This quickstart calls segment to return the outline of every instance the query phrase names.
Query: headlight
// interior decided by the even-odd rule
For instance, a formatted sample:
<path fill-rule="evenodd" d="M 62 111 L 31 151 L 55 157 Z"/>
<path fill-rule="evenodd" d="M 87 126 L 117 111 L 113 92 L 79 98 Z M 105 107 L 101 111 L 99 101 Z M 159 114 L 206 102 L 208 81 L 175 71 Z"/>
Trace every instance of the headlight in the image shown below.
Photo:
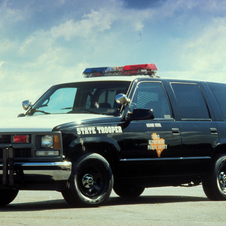
<path fill-rule="evenodd" d="M 42 157 L 45 156 L 59 156 L 60 154 L 61 145 L 60 140 L 60 134 L 56 134 L 54 135 L 44 135 L 39 137 L 40 146 L 36 151 L 36 156 Z"/>
<path fill-rule="evenodd" d="M 44 135 L 46 136 L 42 136 L 41 139 L 41 147 L 43 148 L 47 148 L 60 149 L 60 136 L 58 135 Z"/>
<path fill-rule="evenodd" d="M 44 135 L 46 136 L 42 136 L 41 139 L 41 146 L 44 148 L 53 148 L 53 142 L 54 140 L 52 135 Z"/>

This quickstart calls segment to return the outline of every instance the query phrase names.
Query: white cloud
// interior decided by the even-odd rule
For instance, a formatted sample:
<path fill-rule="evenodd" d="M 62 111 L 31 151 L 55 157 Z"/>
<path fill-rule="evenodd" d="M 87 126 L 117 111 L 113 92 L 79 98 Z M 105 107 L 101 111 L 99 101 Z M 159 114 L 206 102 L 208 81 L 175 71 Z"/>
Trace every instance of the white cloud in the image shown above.
<path fill-rule="evenodd" d="M 161 62 L 165 67 L 168 63 L 170 69 L 167 71 L 159 71 L 159 75 L 165 77 L 175 78 L 194 79 L 211 81 L 220 82 L 225 82 L 226 67 L 225 63 L 226 55 L 226 18 L 216 17 L 211 20 L 207 22 L 203 28 L 191 35 L 185 38 L 175 38 L 171 40 L 166 48 L 169 54 L 169 50 L 167 47 L 171 46 L 169 58 L 164 61 L 166 62 Z"/>
<path fill-rule="evenodd" d="M 101 10 L 97 11 L 92 10 L 90 14 L 87 14 L 83 16 L 82 20 L 78 21 L 70 20 L 58 26 L 54 26 L 51 30 L 50 32 L 53 38 L 61 37 L 65 37 L 66 40 L 71 40 L 71 38 L 76 37 L 86 38 L 91 35 L 108 30 L 110 29 L 113 22 L 116 19 L 114 15 L 110 12 L 104 9 L 99 9 Z"/>
<path fill-rule="evenodd" d="M 33 34 L 26 39 L 24 41 L 18 51 L 18 54 L 21 56 L 38 57 L 43 53 L 49 50 L 52 46 L 54 40 L 53 40 L 49 37 L 48 33 L 42 30 L 40 30 L 33 33 Z"/>
<path fill-rule="evenodd" d="M 22 21 L 26 19 L 28 15 L 28 10 L 27 12 L 26 7 L 20 8 L 22 9 L 14 8 L 13 8 L 11 3 L 7 0 L 2 0 L 0 4 L 0 26 L 2 34 L 5 31 L 1 29 L 9 29 L 8 27 L 12 25 L 10 24 L 14 24 L 18 22 L 18 21 Z"/>
<path fill-rule="evenodd" d="M 51 65 L 55 65 L 50 68 L 58 67 L 60 65 L 67 64 L 73 61 L 70 59 L 78 60 L 83 63 L 82 57 L 86 55 L 85 63 L 92 55 L 96 59 L 101 59 L 104 53 L 109 55 L 109 51 L 113 54 L 116 49 L 120 51 L 122 40 L 124 40 L 123 35 L 124 33 L 128 33 L 142 31 L 144 27 L 144 23 L 146 19 L 152 17 L 152 13 L 146 11 L 138 12 L 134 10 L 124 10 L 119 3 L 113 1 L 111 8 L 107 9 L 105 6 L 97 11 L 91 10 L 90 13 L 84 15 L 81 19 L 72 19 L 53 27 L 48 30 L 38 30 L 26 38 L 20 45 L 18 52 L 20 58 L 28 61 L 28 65 L 39 65 L 43 70 L 48 64 L 48 69 Z M 137 32 L 135 35 L 134 42 L 139 38 Z M 131 27 L 126 31 L 124 28 Z M 27 71 L 29 67 L 26 62 Z M 66 42 L 61 39 L 57 38 L 62 38 L 66 40 Z M 65 47 L 60 46 L 64 43 Z M 137 17 L 133 17 L 135 13 Z M 108 47 L 110 51 L 107 50 Z"/>
<path fill-rule="evenodd" d="M 91 38 L 91 39 L 97 35 L 114 28 L 116 25 L 118 29 L 129 28 L 130 31 L 139 31 L 143 30 L 145 21 L 152 19 L 155 14 L 155 11 L 151 9 L 139 10 L 131 9 L 127 9 L 122 7 L 123 4 L 119 1 L 109 1 L 104 6 L 100 6 L 98 10 L 91 10 L 90 13 L 84 14 L 81 20 L 77 20 L 73 19 L 67 21 L 59 25 L 52 27 L 50 31 L 52 38 L 64 37 L 68 42 L 75 37 L 84 38 Z"/>
<path fill-rule="evenodd" d="M 144 27 L 144 24 L 142 22 L 138 22 L 133 25 L 135 25 L 134 28 L 135 31 L 142 31 Z"/>
<path fill-rule="evenodd" d="M 15 41 L 12 41 L 8 39 L 1 39 L 0 42 L 0 54 L 6 53 L 14 49 L 15 49 L 15 48 L 17 44 Z"/>
<path fill-rule="evenodd" d="M 0 82 L 4 79 L 4 75 L 2 69 L 1 68 L 4 63 L 4 61 L 3 61 L 1 62 L 0 63 Z"/>
<path fill-rule="evenodd" d="M 225 13 L 226 7 L 226 1 L 224 0 L 201 0 L 203 1 L 199 2 L 199 6 L 200 10 L 208 12 L 211 14 L 219 12 L 221 12 Z"/>
<path fill-rule="evenodd" d="M 206 27 L 197 39 L 191 41 L 185 45 L 184 50 L 186 55 L 189 60 L 191 68 L 196 71 L 208 71 L 212 72 L 217 71 L 226 71 L 225 58 L 226 60 L 226 42 L 225 44 L 226 36 L 226 18 L 216 18 Z"/>
<path fill-rule="evenodd" d="M 165 18 L 172 17 L 176 17 L 176 16 L 181 14 L 189 16 L 191 16 L 191 13 L 195 13 L 198 16 L 203 16 L 200 14 L 204 13 L 205 15 L 205 13 L 210 17 L 216 13 L 221 13 L 225 16 L 226 5 L 226 1 L 224 0 L 177 0 L 171 1 L 173 0 L 166 0 L 168 1 L 163 1 L 162 5 L 158 8 L 155 11 L 155 15 L 158 19 L 163 20 L 165 20 Z"/>
<path fill-rule="evenodd" d="M 55 53 L 50 53 L 42 56 L 37 62 L 33 63 L 28 63 L 21 65 L 10 65 L 11 69 L 10 71 L 7 70 L 2 70 L 3 74 L 1 74 L 0 75 L 0 80 L 2 75 L 3 77 L 1 83 L 1 87 L 0 91 L 1 95 L 0 109 L 3 109 L 0 112 L 0 116 L 5 115 L 16 117 L 17 113 L 23 112 L 21 105 L 22 100 L 28 99 L 34 103 L 49 87 L 58 83 L 63 83 L 75 81 L 79 76 L 81 77 L 82 70 L 84 69 L 85 65 L 77 65 L 73 68 L 67 67 L 62 65 L 58 65 L 55 61 L 56 59 L 49 60 Z M 0 74 L 2 69 L 0 67 Z M 3 64 L 2 68 L 5 69 Z M 58 53 L 56 57 L 57 59 Z"/>

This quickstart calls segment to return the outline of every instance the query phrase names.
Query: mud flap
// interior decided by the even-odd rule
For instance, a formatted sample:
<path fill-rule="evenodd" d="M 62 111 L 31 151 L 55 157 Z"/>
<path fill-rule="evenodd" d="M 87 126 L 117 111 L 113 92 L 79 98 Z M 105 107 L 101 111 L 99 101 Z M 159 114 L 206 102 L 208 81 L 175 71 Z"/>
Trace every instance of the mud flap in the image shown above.
<path fill-rule="evenodd" d="M 14 150 L 12 146 L 10 146 L 3 149 L 3 173 L 2 184 L 5 185 L 13 186 L 14 184 Z"/>

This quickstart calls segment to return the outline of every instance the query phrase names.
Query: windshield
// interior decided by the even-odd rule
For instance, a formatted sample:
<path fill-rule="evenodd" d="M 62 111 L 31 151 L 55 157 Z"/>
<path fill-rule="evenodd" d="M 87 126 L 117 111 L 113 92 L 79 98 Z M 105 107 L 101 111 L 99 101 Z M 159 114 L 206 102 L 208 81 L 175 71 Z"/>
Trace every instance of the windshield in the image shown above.
<path fill-rule="evenodd" d="M 115 96 L 120 93 L 127 93 L 130 82 L 124 82 L 120 81 L 114 82 L 110 81 L 104 82 L 97 81 L 99 82 L 89 82 L 73 83 L 53 86 L 37 101 L 27 113 L 27 115 L 50 114 L 56 114 L 79 113 L 89 113 L 100 114 L 113 115 L 117 114 L 119 106 L 115 101 Z"/>

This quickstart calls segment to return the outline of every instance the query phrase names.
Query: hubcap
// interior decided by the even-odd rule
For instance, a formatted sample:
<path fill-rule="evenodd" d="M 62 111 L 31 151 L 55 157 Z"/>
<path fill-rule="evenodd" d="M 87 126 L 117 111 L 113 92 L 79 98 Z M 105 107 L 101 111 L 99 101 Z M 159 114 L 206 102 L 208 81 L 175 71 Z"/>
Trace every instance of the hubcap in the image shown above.
<path fill-rule="evenodd" d="M 86 196 L 89 197 L 93 197 L 97 195 L 102 191 L 104 183 L 103 182 L 103 176 L 101 171 L 95 166 L 91 166 L 89 167 L 84 169 L 81 173 L 78 179 L 79 183 L 79 188 L 82 193 Z M 75 182 L 76 184 L 76 181 Z"/>
<path fill-rule="evenodd" d="M 226 188 L 226 176 L 225 172 L 220 172 L 219 177 L 219 181 L 222 191 L 226 192 L 225 190 Z"/>
<path fill-rule="evenodd" d="M 84 187 L 89 189 L 90 188 L 94 185 L 94 179 L 92 175 L 90 174 L 85 174 L 82 179 L 82 183 Z"/>

